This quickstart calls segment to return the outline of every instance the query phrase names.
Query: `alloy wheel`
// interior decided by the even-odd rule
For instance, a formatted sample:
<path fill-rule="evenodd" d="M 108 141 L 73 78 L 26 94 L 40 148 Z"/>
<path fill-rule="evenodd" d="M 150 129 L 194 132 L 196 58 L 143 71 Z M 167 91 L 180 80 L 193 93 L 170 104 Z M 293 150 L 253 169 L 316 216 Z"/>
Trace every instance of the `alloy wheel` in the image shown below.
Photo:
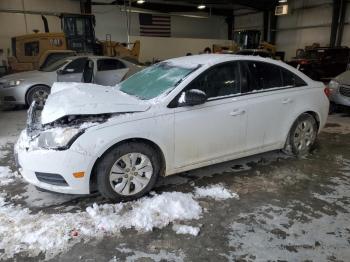
<path fill-rule="evenodd" d="M 109 178 L 110 183 L 114 191 L 121 195 L 130 196 L 136 194 L 144 189 L 149 183 L 153 173 L 153 168 L 152 163 L 149 158 L 145 155 L 140 153 L 129 153 L 120 157 L 113 165 L 110 171 Z"/>

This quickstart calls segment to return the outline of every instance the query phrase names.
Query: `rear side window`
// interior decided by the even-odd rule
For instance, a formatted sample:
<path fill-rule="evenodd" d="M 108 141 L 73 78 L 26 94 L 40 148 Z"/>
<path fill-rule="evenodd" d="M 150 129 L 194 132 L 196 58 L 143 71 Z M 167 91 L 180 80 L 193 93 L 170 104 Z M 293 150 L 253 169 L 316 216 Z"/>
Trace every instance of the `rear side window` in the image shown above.
<path fill-rule="evenodd" d="M 100 71 L 116 70 L 126 68 L 126 66 L 121 61 L 114 59 L 99 59 L 97 62 L 97 70 Z"/>
<path fill-rule="evenodd" d="M 220 97 L 235 94 L 240 93 L 240 87 L 239 66 L 237 62 L 231 62 L 218 65 L 204 72 L 187 86 L 186 90 L 194 89 L 198 89 L 204 91 L 207 95 L 208 98 Z"/>
<path fill-rule="evenodd" d="M 302 86 L 306 86 L 307 84 L 298 76 L 286 69 L 282 68 L 281 68 L 283 83 L 283 85 L 284 87 L 289 86 L 298 87 Z"/>
<path fill-rule="evenodd" d="M 78 58 L 74 60 L 65 67 L 64 70 L 73 69 L 74 71 L 72 72 L 77 73 L 82 73 L 84 70 L 87 59 L 88 58 L 84 57 L 82 58 Z"/>
<path fill-rule="evenodd" d="M 280 67 L 272 64 L 254 61 L 242 61 L 242 92 L 244 93 L 251 92 L 278 87 L 282 87 L 283 85 L 282 77 Z"/>

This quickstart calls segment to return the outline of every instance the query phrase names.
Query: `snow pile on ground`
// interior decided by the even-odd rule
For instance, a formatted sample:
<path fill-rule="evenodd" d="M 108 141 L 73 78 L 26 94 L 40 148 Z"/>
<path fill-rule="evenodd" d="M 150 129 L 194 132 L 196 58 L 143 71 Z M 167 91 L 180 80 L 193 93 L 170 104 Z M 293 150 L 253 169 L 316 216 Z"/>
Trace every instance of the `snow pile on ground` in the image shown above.
<path fill-rule="evenodd" d="M 208 197 L 213 198 L 216 200 L 222 200 L 231 198 L 235 198 L 239 199 L 239 195 L 237 193 L 231 192 L 220 184 L 216 184 L 218 185 L 214 185 L 206 187 L 196 187 L 195 190 L 195 196 L 198 198 L 203 198 Z"/>
<path fill-rule="evenodd" d="M 79 241 L 102 237 L 107 234 L 118 233 L 121 229 L 134 228 L 139 231 L 149 231 L 155 228 L 162 228 L 175 221 L 183 221 L 195 219 L 199 219 L 202 213 L 202 208 L 193 198 L 191 193 L 169 192 L 151 197 L 145 197 L 135 202 L 114 204 L 94 205 L 85 211 L 74 213 L 48 214 L 41 212 L 37 214 L 31 214 L 31 210 L 8 203 L 4 194 L 0 195 L 0 250 L 4 250 L 0 255 L 0 260 L 12 257 L 21 252 L 25 252 L 29 256 L 37 256 L 42 252 L 46 253 L 46 258 L 50 258 L 67 249 Z"/>
<path fill-rule="evenodd" d="M 185 225 L 174 224 L 172 228 L 176 233 L 177 234 L 189 234 L 195 236 L 197 236 L 199 234 L 200 228 L 198 227 L 196 227 Z"/>
<path fill-rule="evenodd" d="M 0 186 L 8 185 L 9 184 L 15 181 L 14 180 L 14 179 L 17 174 L 17 172 L 12 172 L 10 168 L 7 166 L 0 166 Z"/>

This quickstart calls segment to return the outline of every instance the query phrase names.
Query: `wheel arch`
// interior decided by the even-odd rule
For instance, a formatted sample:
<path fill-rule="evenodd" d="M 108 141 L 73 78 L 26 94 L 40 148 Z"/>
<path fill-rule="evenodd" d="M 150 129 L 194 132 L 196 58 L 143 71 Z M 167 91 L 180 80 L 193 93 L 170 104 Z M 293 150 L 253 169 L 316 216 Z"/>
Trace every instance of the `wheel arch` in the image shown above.
<path fill-rule="evenodd" d="M 25 102 L 27 106 L 31 106 L 28 104 L 28 94 L 30 91 L 31 90 L 36 87 L 40 86 L 44 86 L 50 89 L 51 91 L 51 86 L 50 86 L 47 84 L 35 84 L 31 86 L 26 90 L 25 97 Z"/>
<path fill-rule="evenodd" d="M 303 112 L 302 112 L 297 115 L 293 121 L 289 124 L 289 128 L 287 134 L 285 138 L 285 146 L 288 142 L 288 138 L 289 139 L 290 132 L 294 124 L 300 116 L 304 114 L 308 114 L 312 116 L 316 121 L 317 126 L 317 130 L 319 133 L 320 127 L 320 117 L 319 113 L 316 112 L 312 110 L 308 110 Z"/>
<path fill-rule="evenodd" d="M 166 162 L 164 154 L 161 148 L 154 142 L 148 139 L 144 138 L 127 138 L 129 139 L 122 140 L 108 147 L 95 161 L 91 170 L 90 178 L 89 182 L 90 192 L 92 192 L 96 191 L 97 173 L 97 166 L 103 157 L 105 155 L 109 152 L 114 148 L 126 143 L 133 142 L 146 144 L 152 147 L 159 155 L 161 162 L 161 174 L 164 175 L 165 173 L 166 166 Z"/>

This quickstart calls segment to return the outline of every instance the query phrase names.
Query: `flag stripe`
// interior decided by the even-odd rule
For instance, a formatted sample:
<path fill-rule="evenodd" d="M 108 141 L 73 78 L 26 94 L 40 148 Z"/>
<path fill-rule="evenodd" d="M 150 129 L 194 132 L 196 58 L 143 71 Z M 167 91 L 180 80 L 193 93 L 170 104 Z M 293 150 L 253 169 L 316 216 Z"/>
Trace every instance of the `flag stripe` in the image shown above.
<path fill-rule="evenodd" d="M 140 28 L 140 35 L 145 36 L 153 36 L 166 37 L 170 37 L 171 35 L 171 21 L 170 16 L 159 15 L 145 14 L 139 14 Z"/>

